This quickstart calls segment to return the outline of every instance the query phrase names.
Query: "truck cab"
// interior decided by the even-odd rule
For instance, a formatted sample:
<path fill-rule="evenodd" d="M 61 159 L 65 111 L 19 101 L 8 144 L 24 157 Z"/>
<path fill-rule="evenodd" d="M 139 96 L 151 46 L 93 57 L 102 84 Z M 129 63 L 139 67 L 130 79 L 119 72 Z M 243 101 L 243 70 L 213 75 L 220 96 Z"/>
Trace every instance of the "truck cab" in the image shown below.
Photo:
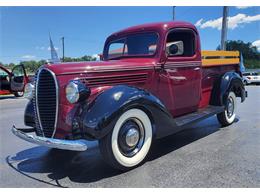
<path fill-rule="evenodd" d="M 149 151 L 153 140 L 174 134 L 203 119 L 216 115 L 220 123 L 224 126 L 230 125 L 234 122 L 236 115 L 236 100 L 238 96 L 243 103 L 247 95 L 243 84 L 239 67 L 239 52 L 215 51 L 201 51 L 199 34 L 195 26 L 186 22 L 161 22 L 136 26 L 114 33 L 107 38 L 102 55 L 103 61 L 95 62 L 78 62 L 44 65 L 38 70 L 35 76 L 35 82 L 33 86 L 27 86 L 28 92 L 27 96 L 30 100 L 25 110 L 25 124 L 32 127 L 28 129 L 20 129 L 13 126 L 11 131 L 19 137 L 27 141 L 53 148 L 78 151 L 85 151 L 88 147 L 88 140 L 98 140 L 101 153 L 104 158 L 112 167 L 123 170 L 131 169 L 143 162 Z"/>

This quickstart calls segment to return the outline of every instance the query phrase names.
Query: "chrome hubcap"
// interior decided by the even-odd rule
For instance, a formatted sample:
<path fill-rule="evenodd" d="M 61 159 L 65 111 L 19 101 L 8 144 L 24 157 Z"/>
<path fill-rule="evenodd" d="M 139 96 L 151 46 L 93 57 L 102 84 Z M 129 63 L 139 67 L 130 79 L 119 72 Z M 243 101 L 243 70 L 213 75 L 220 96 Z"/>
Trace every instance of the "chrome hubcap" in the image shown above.
<path fill-rule="evenodd" d="M 130 128 L 126 134 L 126 143 L 129 147 L 133 147 L 134 146 L 138 143 L 139 137 L 139 131 L 137 129 L 133 128 L 131 128 L 131 130 Z"/>
<path fill-rule="evenodd" d="M 234 100 L 230 97 L 229 96 L 227 103 L 227 114 L 229 118 L 232 117 L 232 116 L 234 112 Z"/>
<path fill-rule="evenodd" d="M 124 156 L 131 157 L 138 153 L 142 147 L 144 143 L 144 140 L 145 130 L 142 123 L 139 119 L 135 118 L 130 118 L 124 122 L 121 127 L 119 132 L 118 139 L 118 144 L 120 151 Z"/>

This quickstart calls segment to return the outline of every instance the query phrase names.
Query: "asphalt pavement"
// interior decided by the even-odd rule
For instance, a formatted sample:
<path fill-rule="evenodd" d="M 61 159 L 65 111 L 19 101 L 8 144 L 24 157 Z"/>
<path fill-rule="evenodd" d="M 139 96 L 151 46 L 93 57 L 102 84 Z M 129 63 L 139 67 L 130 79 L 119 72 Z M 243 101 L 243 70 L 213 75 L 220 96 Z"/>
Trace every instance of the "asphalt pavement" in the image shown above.
<path fill-rule="evenodd" d="M 98 148 L 97 142 L 90 142 L 91 148 L 85 152 L 78 152 L 60 151 L 28 143 L 18 138 L 12 134 L 10 130 L 13 124 L 19 127 L 24 127 L 23 120 L 23 114 L 27 100 L 23 98 L 15 98 L 12 96 L 4 96 L 0 97 L 0 187 L 260 187 L 260 86 L 248 86 L 247 89 L 249 96 L 243 104 L 238 104 L 236 123 L 222 129 L 215 116 L 205 120 L 179 133 L 163 139 L 155 141 L 152 148 L 147 161 L 141 166 L 133 170 L 126 172 L 122 172 L 112 169 L 103 161 Z"/>

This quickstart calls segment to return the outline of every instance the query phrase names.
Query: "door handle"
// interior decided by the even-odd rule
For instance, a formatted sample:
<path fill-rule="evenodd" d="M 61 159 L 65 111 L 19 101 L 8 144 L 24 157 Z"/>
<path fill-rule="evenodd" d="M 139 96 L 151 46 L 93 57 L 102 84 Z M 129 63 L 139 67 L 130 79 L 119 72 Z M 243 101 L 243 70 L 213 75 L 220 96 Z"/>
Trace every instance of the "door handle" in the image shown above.
<path fill-rule="evenodd" d="M 200 67 L 197 67 L 192 70 L 196 71 L 200 70 Z"/>

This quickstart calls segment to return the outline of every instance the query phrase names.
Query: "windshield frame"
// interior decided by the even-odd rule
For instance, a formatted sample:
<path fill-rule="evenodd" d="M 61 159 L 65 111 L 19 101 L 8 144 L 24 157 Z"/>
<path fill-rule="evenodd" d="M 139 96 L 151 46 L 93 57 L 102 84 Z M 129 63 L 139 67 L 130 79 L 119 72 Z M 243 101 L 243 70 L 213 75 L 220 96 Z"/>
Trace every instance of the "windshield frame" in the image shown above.
<path fill-rule="evenodd" d="M 104 59 L 105 60 L 115 60 L 125 58 L 131 58 L 140 57 L 138 58 L 147 57 L 153 57 L 157 54 L 159 49 L 160 35 L 157 31 L 142 31 L 144 32 L 139 32 L 127 33 L 120 36 L 118 36 L 115 38 L 108 39 L 106 42 L 103 53 Z M 109 53 L 108 55 L 110 45 L 113 43 L 123 39 L 126 39 L 127 36 L 133 36 L 138 35 L 141 34 L 155 34 L 157 37 L 156 44 L 156 48 L 153 54 L 140 54 L 130 55 L 122 53 L 123 55 L 115 57 L 109 58 Z M 125 49 L 125 45 L 124 43 L 124 47 Z"/>

